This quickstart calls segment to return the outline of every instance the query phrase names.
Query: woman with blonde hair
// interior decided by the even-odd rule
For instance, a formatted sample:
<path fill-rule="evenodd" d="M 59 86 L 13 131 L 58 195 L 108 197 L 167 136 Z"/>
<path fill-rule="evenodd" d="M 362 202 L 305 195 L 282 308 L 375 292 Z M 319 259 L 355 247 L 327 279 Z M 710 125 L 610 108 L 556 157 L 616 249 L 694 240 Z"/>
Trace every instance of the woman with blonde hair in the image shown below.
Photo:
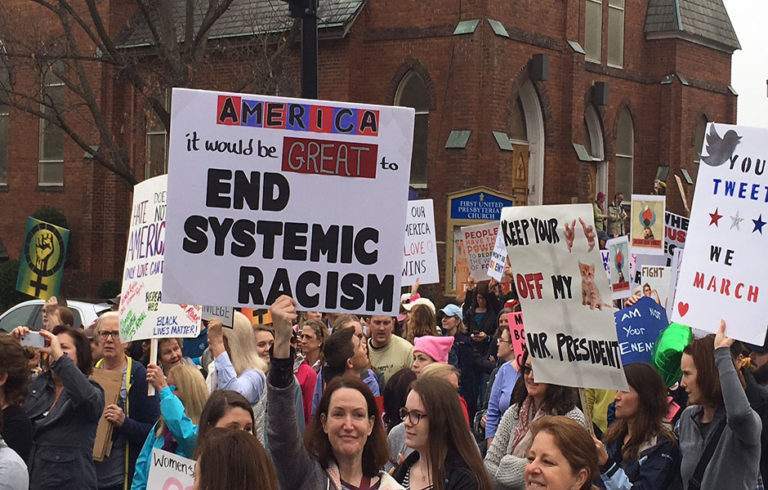
<path fill-rule="evenodd" d="M 265 373 L 268 369 L 267 364 L 258 356 L 256 339 L 249 321 L 246 316 L 239 312 L 235 312 L 233 322 L 233 328 L 224 329 L 220 320 L 216 319 L 211 320 L 208 325 L 208 342 L 214 361 L 209 367 L 208 385 L 211 392 L 220 389 L 232 390 L 241 393 L 254 406 L 261 398 L 265 384 Z"/>
<path fill-rule="evenodd" d="M 132 490 L 142 490 L 146 488 L 153 448 L 159 448 L 187 458 L 192 458 L 197 444 L 200 417 L 209 396 L 209 391 L 200 371 L 195 366 L 177 365 L 169 371 L 167 378 L 163 375 L 162 368 L 150 363 L 147 367 L 147 381 L 156 389 L 160 402 L 161 417 L 150 432 L 138 457 L 131 486 Z"/>

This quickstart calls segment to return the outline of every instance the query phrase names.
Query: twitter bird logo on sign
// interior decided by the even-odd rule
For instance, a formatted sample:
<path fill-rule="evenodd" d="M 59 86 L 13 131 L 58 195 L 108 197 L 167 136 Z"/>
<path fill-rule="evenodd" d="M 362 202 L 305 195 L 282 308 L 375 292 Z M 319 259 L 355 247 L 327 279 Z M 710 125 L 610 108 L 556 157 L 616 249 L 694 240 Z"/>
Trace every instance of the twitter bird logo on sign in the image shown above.
<path fill-rule="evenodd" d="M 721 165 L 730 159 L 736 147 L 739 143 L 742 137 L 737 134 L 734 130 L 728 130 L 722 139 L 718 134 L 714 125 L 710 125 L 710 130 L 706 138 L 706 149 L 709 155 L 700 157 L 707 165 L 716 167 Z"/>

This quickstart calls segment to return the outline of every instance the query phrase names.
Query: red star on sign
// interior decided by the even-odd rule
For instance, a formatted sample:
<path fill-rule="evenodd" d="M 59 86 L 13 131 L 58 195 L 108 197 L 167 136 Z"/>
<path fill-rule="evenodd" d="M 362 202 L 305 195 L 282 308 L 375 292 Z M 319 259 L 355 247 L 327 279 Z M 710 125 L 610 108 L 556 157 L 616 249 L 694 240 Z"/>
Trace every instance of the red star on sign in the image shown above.
<path fill-rule="evenodd" d="M 717 207 L 714 213 L 709 213 L 709 214 L 711 218 L 710 225 L 714 224 L 717 228 L 719 225 L 719 219 L 723 217 L 722 216 L 718 214 L 718 210 Z"/>

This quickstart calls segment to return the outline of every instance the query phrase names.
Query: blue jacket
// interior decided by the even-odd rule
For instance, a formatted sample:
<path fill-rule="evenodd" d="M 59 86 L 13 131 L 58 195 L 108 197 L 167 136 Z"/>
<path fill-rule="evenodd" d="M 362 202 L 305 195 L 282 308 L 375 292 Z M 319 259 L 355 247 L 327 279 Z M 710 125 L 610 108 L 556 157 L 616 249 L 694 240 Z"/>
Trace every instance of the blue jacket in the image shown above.
<path fill-rule="evenodd" d="M 486 439 L 494 437 L 500 420 L 504 413 L 510 406 L 512 392 L 517 381 L 520 375 L 514 368 L 510 362 L 505 362 L 500 366 L 492 386 L 488 404 L 485 432 Z"/>
<path fill-rule="evenodd" d="M 679 470 L 680 454 L 676 443 L 666 437 L 658 436 L 654 445 L 643 450 L 638 454 L 638 459 L 634 461 L 623 461 L 621 450 L 623 438 L 618 439 L 606 448 L 609 456 L 608 470 L 598 477 L 594 483 L 599 487 L 609 490 L 653 490 L 670 488 L 679 477 Z"/>
<path fill-rule="evenodd" d="M 32 448 L 29 458 L 30 489 L 97 489 L 97 479 L 92 457 L 96 429 L 104 408 L 104 394 L 100 386 L 85 376 L 66 354 L 51 364 L 51 370 L 61 378 L 63 390 L 56 404 L 49 410 L 55 398 L 55 387 L 51 374 L 43 373 L 30 382 L 26 411 L 32 420 L 34 430 Z M 47 411 L 47 416 L 41 416 Z"/>
<path fill-rule="evenodd" d="M 126 440 L 126 451 L 125 472 L 126 476 L 124 488 L 130 488 L 135 469 L 135 465 L 141 450 L 153 425 L 160 418 L 160 412 L 158 396 L 147 396 L 148 385 L 146 379 L 146 369 L 141 363 L 126 356 L 127 361 L 126 376 L 126 389 L 128 393 L 125 410 L 125 419 L 122 427 L 114 427 L 113 432 L 123 435 Z M 96 364 L 96 368 L 102 368 L 103 359 Z"/>
<path fill-rule="evenodd" d="M 198 427 L 187 417 L 183 404 L 173 393 L 172 389 L 166 386 L 157 395 L 160 400 L 160 410 L 166 426 L 173 436 L 177 443 L 175 454 L 188 458 L 192 458 L 197 445 Z M 131 486 L 131 490 L 142 490 L 146 488 L 153 448 L 162 448 L 165 442 L 162 436 L 157 436 L 157 424 L 154 424 L 142 448 L 136 463 L 136 467 Z"/>

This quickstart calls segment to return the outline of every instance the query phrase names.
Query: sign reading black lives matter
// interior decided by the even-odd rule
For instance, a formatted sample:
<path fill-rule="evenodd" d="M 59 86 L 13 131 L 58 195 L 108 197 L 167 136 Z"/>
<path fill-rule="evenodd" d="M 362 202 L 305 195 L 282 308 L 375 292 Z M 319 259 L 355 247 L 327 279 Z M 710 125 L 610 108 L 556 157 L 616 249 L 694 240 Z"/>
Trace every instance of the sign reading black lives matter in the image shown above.
<path fill-rule="evenodd" d="M 296 298 L 300 309 L 369 314 L 391 314 L 397 309 L 400 292 L 414 117 L 414 109 L 181 89 L 174 89 L 171 116 L 166 244 L 163 301 L 261 308 L 269 307 L 282 293 Z"/>
<path fill-rule="evenodd" d="M 506 246 L 525 320 L 526 345 L 531 355 L 535 381 L 576 387 L 627 390 L 611 302 L 611 293 L 599 249 L 593 218 L 592 207 L 588 204 L 503 208 L 501 218 L 500 229 Z"/>

